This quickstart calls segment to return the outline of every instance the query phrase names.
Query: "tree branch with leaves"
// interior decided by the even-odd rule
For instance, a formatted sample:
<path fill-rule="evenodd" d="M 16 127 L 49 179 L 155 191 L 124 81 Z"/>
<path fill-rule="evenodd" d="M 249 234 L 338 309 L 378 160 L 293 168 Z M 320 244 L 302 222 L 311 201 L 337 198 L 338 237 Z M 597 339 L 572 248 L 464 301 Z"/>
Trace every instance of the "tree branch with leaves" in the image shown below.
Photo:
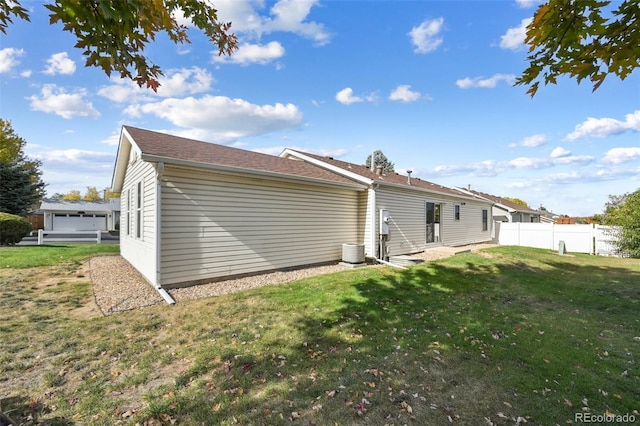
<path fill-rule="evenodd" d="M 625 0 L 615 3 L 616 8 L 607 0 L 550 0 L 538 8 L 531 23 L 527 27 L 525 43 L 529 45 L 528 66 L 516 81 L 516 85 L 528 86 L 527 93 L 533 97 L 537 93 L 540 83 L 556 85 L 558 77 L 565 75 L 576 79 L 578 83 L 587 78 L 592 82 L 594 91 L 600 87 L 608 75 L 613 74 L 624 80 L 636 68 L 640 67 L 640 4 L 635 0 Z"/>
<path fill-rule="evenodd" d="M 82 49 L 86 60 L 85 65 L 101 68 L 107 76 L 118 72 L 121 78 L 127 78 L 156 91 L 160 84 L 157 79 L 164 74 L 160 67 L 145 56 L 144 51 L 148 43 L 155 41 L 157 34 L 164 32 L 174 44 L 191 43 L 187 33 L 188 27 L 179 23 L 176 17 L 181 14 L 197 28 L 201 30 L 217 48 L 219 55 L 231 55 L 237 48 L 237 36 L 230 32 L 231 22 L 224 23 L 218 20 L 216 9 L 203 0 L 57 0 L 43 5 L 50 11 L 50 24 L 62 23 L 64 31 L 72 33 L 77 39 L 76 47 Z M 28 10 L 22 7 L 19 0 L 0 0 L 0 29 L 4 34 L 13 17 L 29 21 Z"/>

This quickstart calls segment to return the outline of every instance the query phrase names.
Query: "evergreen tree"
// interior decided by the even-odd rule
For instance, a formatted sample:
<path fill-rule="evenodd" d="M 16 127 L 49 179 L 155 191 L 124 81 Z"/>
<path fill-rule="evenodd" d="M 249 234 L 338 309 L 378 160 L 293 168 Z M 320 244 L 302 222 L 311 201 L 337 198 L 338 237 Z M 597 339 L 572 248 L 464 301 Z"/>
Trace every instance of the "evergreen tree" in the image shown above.
<path fill-rule="evenodd" d="M 394 163 L 389 161 L 387 157 L 383 153 L 380 149 L 373 152 L 374 157 L 374 169 L 378 166 L 383 166 L 383 171 L 392 172 L 394 171 Z M 369 168 L 371 168 L 371 159 L 372 155 L 369 155 L 366 160 L 365 165 Z"/>
<path fill-rule="evenodd" d="M 9 164 L 0 160 L 0 212 L 21 216 L 25 216 L 38 205 L 42 198 L 42 194 L 45 184 L 39 180 L 39 176 L 35 175 L 31 169 L 22 164 Z"/>
<path fill-rule="evenodd" d="M 0 212 L 23 216 L 37 207 L 43 196 L 45 184 L 41 181 L 40 161 L 28 159 L 23 150 L 27 142 L 15 133 L 9 121 L 0 119 Z"/>

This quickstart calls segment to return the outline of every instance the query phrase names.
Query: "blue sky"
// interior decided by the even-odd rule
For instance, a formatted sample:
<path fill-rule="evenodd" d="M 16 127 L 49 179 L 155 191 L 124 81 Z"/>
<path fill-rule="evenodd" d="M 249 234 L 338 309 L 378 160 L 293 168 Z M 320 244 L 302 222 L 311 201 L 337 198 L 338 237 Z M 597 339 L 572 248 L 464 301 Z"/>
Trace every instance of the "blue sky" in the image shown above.
<path fill-rule="evenodd" d="M 110 186 L 120 126 L 129 125 L 276 155 L 288 147 L 362 164 L 373 150 L 382 150 L 400 173 L 412 169 L 413 175 L 446 186 L 466 186 L 495 195 L 521 198 L 535 208 L 541 205 L 559 214 L 586 215 L 601 213 L 610 194 L 622 194 L 640 188 L 640 71 L 622 81 L 611 75 L 595 93 L 589 84 L 562 78 L 555 86 L 542 86 L 533 100 L 513 82 L 526 66 L 523 28 L 539 3 L 531 0 L 461 1 L 372 1 L 283 0 L 276 2 L 239 0 L 215 1 L 221 20 L 232 22 L 241 47 L 232 58 L 221 57 L 197 30 L 190 31 L 191 45 L 174 45 L 161 35 L 146 51 L 147 57 L 161 65 L 166 74 L 157 94 L 118 78 L 109 79 L 98 68 L 86 68 L 80 50 L 73 47 L 76 41 L 58 25 L 50 26 L 42 2 L 25 0 L 22 5 L 31 10 L 31 23 L 15 20 L 7 35 L 0 35 L 0 117 L 11 120 L 15 132 L 27 141 L 27 154 L 41 160 L 48 195 L 94 186 L 100 190 Z"/>

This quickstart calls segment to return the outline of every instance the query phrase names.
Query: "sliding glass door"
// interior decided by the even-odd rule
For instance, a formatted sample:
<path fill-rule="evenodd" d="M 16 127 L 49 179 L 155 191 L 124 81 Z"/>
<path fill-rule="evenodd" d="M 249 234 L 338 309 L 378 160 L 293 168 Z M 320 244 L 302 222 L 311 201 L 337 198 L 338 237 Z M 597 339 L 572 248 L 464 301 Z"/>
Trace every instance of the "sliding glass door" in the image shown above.
<path fill-rule="evenodd" d="M 440 227 L 441 207 L 441 203 L 426 202 L 426 244 L 440 242 Z"/>

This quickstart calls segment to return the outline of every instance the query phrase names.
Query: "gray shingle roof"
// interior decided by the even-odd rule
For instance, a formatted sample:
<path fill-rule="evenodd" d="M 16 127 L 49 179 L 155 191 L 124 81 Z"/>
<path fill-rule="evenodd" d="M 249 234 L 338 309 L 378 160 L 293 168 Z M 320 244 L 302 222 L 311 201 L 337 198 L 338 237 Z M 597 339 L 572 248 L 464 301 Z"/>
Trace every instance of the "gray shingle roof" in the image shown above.
<path fill-rule="evenodd" d="M 377 183 L 386 183 L 403 186 L 410 188 L 416 188 L 453 196 L 460 198 L 474 198 L 460 193 L 459 191 L 415 177 L 411 177 L 394 172 L 385 172 L 384 170 L 380 176 L 365 165 L 359 165 L 335 159 L 331 157 L 322 156 L 300 151 L 296 151 L 307 156 L 357 174 L 368 179 L 370 179 Z"/>
<path fill-rule="evenodd" d="M 110 201 L 95 201 L 73 200 L 51 199 L 44 198 L 41 203 L 40 210 L 53 211 L 59 211 L 76 212 L 80 211 L 91 212 L 99 212 L 118 211 L 120 210 L 119 199 L 116 201 L 108 200 Z"/>
<path fill-rule="evenodd" d="M 137 128 L 128 126 L 123 126 L 141 150 L 144 158 L 149 156 L 162 158 L 180 160 L 207 165 L 214 165 L 266 172 L 293 177 L 301 177 L 337 183 L 354 185 L 353 181 L 337 174 L 298 160 L 281 158 L 276 156 L 254 152 L 222 145 L 200 141 Z"/>
<path fill-rule="evenodd" d="M 472 193 L 489 200 L 507 207 L 519 212 L 529 213 L 534 214 L 540 214 L 540 212 L 524 206 L 505 199 L 502 197 L 489 194 L 474 190 L 462 189 Z"/>

